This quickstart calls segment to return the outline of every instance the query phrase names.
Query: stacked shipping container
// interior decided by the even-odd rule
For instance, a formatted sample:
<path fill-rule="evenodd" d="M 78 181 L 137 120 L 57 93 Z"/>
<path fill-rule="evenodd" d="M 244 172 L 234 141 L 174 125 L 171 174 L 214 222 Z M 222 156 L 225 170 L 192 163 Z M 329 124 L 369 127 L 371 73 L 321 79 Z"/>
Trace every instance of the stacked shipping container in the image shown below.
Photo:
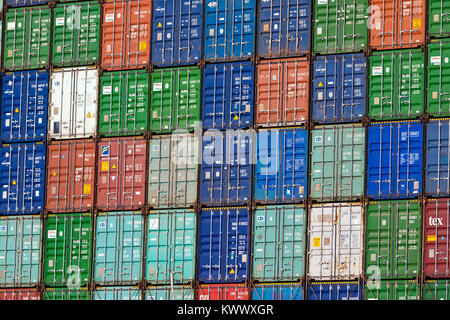
<path fill-rule="evenodd" d="M 447 262 L 450 201 L 449 169 L 450 111 L 448 67 L 450 54 L 449 6 L 440 0 L 388 1 L 369 0 L 191 1 L 130 0 L 80 1 L 6 0 L 0 20 L 5 22 L 2 38 L 0 156 L 0 299 L 189 300 L 282 300 L 449 299 L 450 267 Z"/>

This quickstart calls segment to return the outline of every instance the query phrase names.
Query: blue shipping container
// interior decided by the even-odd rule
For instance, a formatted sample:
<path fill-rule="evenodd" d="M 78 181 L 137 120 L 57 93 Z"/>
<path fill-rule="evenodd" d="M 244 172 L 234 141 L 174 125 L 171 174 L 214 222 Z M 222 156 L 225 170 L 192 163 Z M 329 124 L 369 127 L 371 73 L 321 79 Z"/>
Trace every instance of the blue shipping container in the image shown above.
<path fill-rule="evenodd" d="M 304 300 L 303 289 L 300 284 L 296 283 L 287 283 L 285 284 L 260 284 L 256 285 L 252 290 L 252 300 Z"/>
<path fill-rule="evenodd" d="M 231 63 L 207 65 L 203 70 L 203 88 L 202 119 L 202 127 L 207 129 L 212 128 L 220 129 L 233 128 L 243 128 L 250 127 L 253 123 L 254 97 L 254 65 L 250 62 L 237 62 Z"/>
<path fill-rule="evenodd" d="M 4 1 L 7 6 L 16 7 L 30 6 L 35 5 L 39 5 L 48 3 L 48 0 L 6 0 Z"/>
<path fill-rule="evenodd" d="M 211 61 L 230 60 L 243 59 L 248 58 L 254 54 L 255 38 L 255 22 L 256 0 L 232 0 L 226 1 L 206 0 L 205 11 L 205 29 L 204 58 Z"/>
<path fill-rule="evenodd" d="M 449 144 L 450 136 L 450 119 L 432 121 L 426 125 L 426 165 L 425 169 L 426 175 L 426 182 L 425 190 L 428 195 L 434 197 L 444 196 L 446 197 L 450 196 L 450 162 L 449 164 L 450 152 Z"/>
<path fill-rule="evenodd" d="M 250 213 L 249 208 L 241 207 L 230 207 L 228 208 L 219 208 L 203 209 L 200 214 L 198 257 L 198 281 L 204 283 L 235 283 L 244 282 L 249 279 L 249 274 L 250 266 L 249 262 L 250 254 Z"/>
<path fill-rule="evenodd" d="M 7 142 L 44 140 L 47 135 L 47 121 L 48 105 L 49 83 L 49 73 L 45 70 L 38 71 L 22 71 L 2 74 L 2 101 L 1 140 Z"/>
<path fill-rule="evenodd" d="M 318 56 L 313 63 L 313 76 L 312 80 L 313 90 L 313 121 L 319 123 L 331 123 L 354 122 L 362 119 L 366 114 L 367 78 L 367 58 L 362 54 L 345 54 L 343 55 Z"/>
<path fill-rule="evenodd" d="M 0 149 L 0 184 L 1 188 L 0 205 L 0 214 L 27 214 L 42 213 L 44 206 L 46 147 L 44 143 L 30 143 L 3 145 Z"/>
<path fill-rule="evenodd" d="M 178 0 L 169 1 L 163 0 L 153 0 L 152 24 L 153 28 L 152 35 L 152 63 L 157 66 L 173 66 L 193 64 L 200 61 L 202 52 L 203 0 L 190 0 L 192 1 Z"/>
<path fill-rule="evenodd" d="M 311 10 L 312 1 L 308 0 L 267 0 L 265 1 L 258 1 L 259 5 L 258 16 L 258 55 L 264 57 L 270 57 L 268 58 L 278 57 L 299 56 L 307 53 L 310 49 Z"/>
<path fill-rule="evenodd" d="M 332 283 L 328 282 L 323 283 L 312 283 L 308 285 L 308 300 L 362 300 L 363 287 L 361 283 L 357 282 L 336 282 Z"/>
<path fill-rule="evenodd" d="M 306 197 L 307 186 L 308 134 L 305 129 L 295 128 L 288 129 L 275 129 L 259 130 L 257 137 L 256 162 L 254 179 L 255 189 L 254 200 L 260 203 L 277 203 L 298 202 Z"/>
<path fill-rule="evenodd" d="M 238 205 L 248 203 L 251 199 L 251 165 L 253 162 L 251 158 L 254 135 L 252 131 L 239 131 L 223 132 L 216 130 L 213 132 L 206 132 L 203 137 L 202 150 L 202 159 L 200 189 L 200 202 L 204 205 L 220 206 L 227 205 Z"/>
<path fill-rule="evenodd" d="M 422 190 L 423 125 L 418 121 L 404 121 L 400 122 L 392 122 L 374 123 L 368 129 L 368 146 L 367 157 L 368 161 L 367 170 L 367 194 L 370 198 L 376 199 L 412 198 L 418 196 Z"/>

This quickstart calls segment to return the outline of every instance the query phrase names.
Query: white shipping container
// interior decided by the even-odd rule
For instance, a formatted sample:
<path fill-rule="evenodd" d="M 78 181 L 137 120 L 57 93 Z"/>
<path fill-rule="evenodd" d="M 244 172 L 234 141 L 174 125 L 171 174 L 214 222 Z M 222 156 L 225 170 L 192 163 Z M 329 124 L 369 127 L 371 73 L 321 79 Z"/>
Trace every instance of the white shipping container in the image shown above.
<path fill-rule="evenodd" d="M 74 68 L 54 69 L 51 75 L 51 83 L 49 113 L 49 120 L 48 133 L 51 138 L 60 139 L 93 137 L 97 131 L 98 77 L 98 72 L 96 68 L 92 67 L 76 67 Z"/>
<path fill-rule="evenodd" d="M 358 279 L 362 276 L 363 246 L 363 210 L 361 204 L 338 203 L 333 204 L 315 205 L 311 208 L 309 215 L 309 228 L 308 275 L 309 279 L 318 281 L 325 280 L 347 280 Z"/>

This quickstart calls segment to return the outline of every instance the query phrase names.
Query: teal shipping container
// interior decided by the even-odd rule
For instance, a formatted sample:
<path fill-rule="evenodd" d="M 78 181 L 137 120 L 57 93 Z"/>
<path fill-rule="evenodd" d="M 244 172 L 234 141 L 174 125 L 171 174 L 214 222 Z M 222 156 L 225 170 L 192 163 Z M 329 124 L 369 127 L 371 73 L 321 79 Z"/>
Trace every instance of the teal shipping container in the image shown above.
<path fill-rule="evenodd" d="M 196 240 L 197 219 L 194 210 L 165 210 L 151 211 L 147 217 L 147 234 L 145 266 L 146 281 L 151 284 L 186 284 L 194 281 L 195 274 Z"/>
<path fill-rule="evenodd" d="M 141 290 L 137 287 L 97 287 L 93 292 L 93 300 L 141 300 Z"/>
<path fill-rule="evenodd" d="M 145 300 L 194 300 L 194 295 L 195 291 L 192 287 L 188 286 L 148 286 L 145 295 Z"/>

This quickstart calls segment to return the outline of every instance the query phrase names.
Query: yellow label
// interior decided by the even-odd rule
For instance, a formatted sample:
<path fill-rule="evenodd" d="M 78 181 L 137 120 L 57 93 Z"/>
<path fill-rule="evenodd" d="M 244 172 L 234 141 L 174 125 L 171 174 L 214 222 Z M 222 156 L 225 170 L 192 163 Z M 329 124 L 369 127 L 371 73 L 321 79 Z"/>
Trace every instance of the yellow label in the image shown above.
<path fill-rule="evenodd" d="M 420 29 L 421 27 L 421 20 L 422 19 L 416 18 L 414 19 L 413 20 L 413 29 Z"/>
<path fill-rule="evenodd" d="M 139 51 L 143 51 L 146 50 L 146 42 L 144 41 L 140 41 L 139 44 Z"/>
<path fill-rule="evenodd" d="M 91 113 L 89 112 L 88 111 L 87 118 L 91 118 Z"/>
<path fill-rule="evenodd" d="M 320 237 L 314 237 L 313 240 L 313 247 L 320 247 L 320 243 L 321 243 Z"/>
<path fill-rule="evenodd" d="M 17 107 L 15 110 L 15 113 L 19 113 L 19 109 Z"/>
<path fill-rule="evenodd" d="M 239 119 L 237 115 L 235 115 L 234 120 L 238 120 Z"/>
<path fill-rule="evenodd" d="M 16 180 L 13 180 L 12 185 L 16 185 Z"/>
<path fill-rule="evenodd" d="M 428 235 L 427 237 L 427 241 L 436 241 L 437 239 L 436 235 Z"/>
<path fill-rule="evenodd" d="M 91 184 L 84 184 L 83 190 L 83 194 L 90 194 L 91 192 Z"/>
<path fill-rule="evenodd" d="M 161 22 L 159 22 L 157 26 L 159 28 L 163 27 L 162 26 Z"/>
<path fill-rule="evenodd" d="M 116 169 L 116 165 L 114 163 L 112 166 L 113 169 Z"/>
<path fill-rule="evenodd" d="M 322 84 L 321 80 L 318 86 L 319 87 L 323 87 L 323 82 Z"/>
<path fill-rule="evenodd" d="M 56 171 L 54 171 L 52 175 L 55 177 L 56 175 Z"/>
<path fill-rule="evenodd" d="M 230 272 L 230 274 L 234 274 L 235 272 L 233 268 L 232 268 Z"/>
<path fill-rule="evenodd" d="M 108 171 L 109 169 L 109 161 L 103 161 L 102 164 L 102 171 Z"/>

